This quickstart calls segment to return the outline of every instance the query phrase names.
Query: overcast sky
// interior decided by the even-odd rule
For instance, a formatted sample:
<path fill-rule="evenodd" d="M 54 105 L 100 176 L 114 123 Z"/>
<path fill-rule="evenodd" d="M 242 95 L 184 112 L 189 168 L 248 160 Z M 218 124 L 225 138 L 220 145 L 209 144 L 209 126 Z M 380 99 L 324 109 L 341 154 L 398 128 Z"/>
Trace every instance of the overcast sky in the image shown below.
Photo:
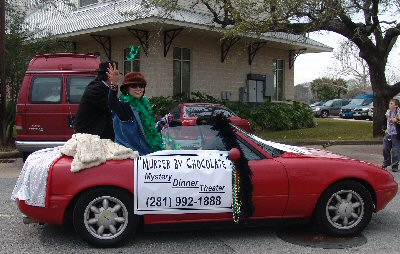
<path fill-rule="evenodd" d="M 294 69 L 294 85 L 300 84 L 306 82 L 310 82 L 315 79 L 326 76 L 328 72 L 330 67 L 335 63 L 333 59 L 333 53 L 311 53 L 307 54 L 302 54 L 297 57 L 295 62 Z M 320 32 L 318 33 L 314 33 L 309 36 L 311 38 L 335 49 L 338 47 L 338 42 L 343 40 L 343 37 L 335 33 Z M 400 52 L 399 39 L 396 44 L 396 48 L 390 53 L 388 64 L 392 66 L 395 72 L 400 76 L 400 71 L 398 67 L 398 60 L 400 57 Z"/>

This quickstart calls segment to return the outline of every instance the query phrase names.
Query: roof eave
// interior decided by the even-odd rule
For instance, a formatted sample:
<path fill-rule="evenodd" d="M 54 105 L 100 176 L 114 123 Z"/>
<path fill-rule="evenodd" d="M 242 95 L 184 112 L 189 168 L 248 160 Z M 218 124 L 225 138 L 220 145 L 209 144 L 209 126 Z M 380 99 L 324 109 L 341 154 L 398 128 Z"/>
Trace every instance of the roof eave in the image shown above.
<path fill-rule="evenodd" d="M 223 34 L 227 30 L 219 27 L 213 27 L 209 25 L 198 24 L 189 22 L 175 20 L 169 19 L 165 19 L 155 16 L 140 19 L 99 27 L 77 31 L 61 34 L 55 35 L 62 38 L 63 38 L 95 33 L 98 33 L 115 29 L 147 24 L 163 24 L 175 26 L 180 27 L 211 31 L 217 33 Z M 307 43 L 303 43 L 299 41 L 296 41 L 278 38 L 262 35 L 263 36 L 251 35 L 247 34 L 245 37 L 264 40 L 278 43 L 289 44 L 296 49 L 307 49 L 305 53 L 311 53 L 332 52 L 333 48 L 326 46 L 320 46 L 314 45 Z"/>

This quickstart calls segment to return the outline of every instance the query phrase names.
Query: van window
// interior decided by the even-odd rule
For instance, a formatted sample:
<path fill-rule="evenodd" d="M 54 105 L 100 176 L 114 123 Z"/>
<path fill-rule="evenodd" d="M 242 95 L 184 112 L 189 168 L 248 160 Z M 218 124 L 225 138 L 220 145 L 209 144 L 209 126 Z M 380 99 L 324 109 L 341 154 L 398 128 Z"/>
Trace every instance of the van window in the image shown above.
<path fill-rule="evenodd" d="M 33 78 L 30 91 L 30 101 L 33 103 L 61 103 L 62 81 L 62 77 L 42 77 L 37 77 Z"/>
<path fill-rule="evenodd" d="M 93 81 L 95 77 L 91 76 L 77 76 L 73 77 L 69 77 L 67 82 L 68 86 L 68 92 L 67 99 L 69 103 L 78 104 L 79 104 L 86 87 L 91 81 Z"/>

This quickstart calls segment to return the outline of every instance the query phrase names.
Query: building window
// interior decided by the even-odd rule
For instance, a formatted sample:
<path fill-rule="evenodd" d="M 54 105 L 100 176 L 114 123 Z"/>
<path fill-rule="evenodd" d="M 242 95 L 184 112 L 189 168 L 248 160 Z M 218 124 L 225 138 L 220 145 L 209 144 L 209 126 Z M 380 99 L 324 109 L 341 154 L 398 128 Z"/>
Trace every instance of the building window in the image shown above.
<path fill-rule="evenodd" d="M 125 49 L 124 50 L 124 75 L 128 73 L 133 71 L 140 72 L 140 53 L 139 51 L 133 60 L 128 60 L 130 57 L 131 48 L 127 48 Z"/>
<path fill-rule="evenodd" d="M 274 95 L 272 96 L 272 100 L 275 101 L 280 101 L 284 100 L 284 60 L 280 59 L 276 59 L 275 61 L 274 59 Z"/>
<path fill-rule="evenodd" d="M 186 48 L 174 48 L 173 55 L 173 95 L 182 95 L 186 97 L 186 98 L 190 98 L 190 82 L 191 60 L 191 50 Z"/>
<path fill-rule="evenodd" d="M 81 7 L 89 5 L 98 3 L 98 0 L 81 0 L 79 1 L 80 7 Z"/>

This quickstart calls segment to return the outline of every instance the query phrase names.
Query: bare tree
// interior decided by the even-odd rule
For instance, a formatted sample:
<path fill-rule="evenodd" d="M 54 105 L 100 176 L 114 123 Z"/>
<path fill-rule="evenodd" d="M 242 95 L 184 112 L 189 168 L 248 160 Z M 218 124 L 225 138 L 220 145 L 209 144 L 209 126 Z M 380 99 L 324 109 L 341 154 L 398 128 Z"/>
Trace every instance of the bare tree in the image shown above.
<path fill-rule="evenodd" d="M 310 84 L 308 83 L 302 83 L 304 84 L 299 84 L 295 86 L 295 89 L 294 100 L 298 102 L 309 103 L 312 98 L 311 90 L 310 88 Z"/>
<path fill-rule="evenodd" d="M 359 57 L 359 50 L 354 43 L 348 40 L 346 41 L 344 40 L 339 43 L 338 49 L 334 53 L 334 57 L 339 63 L 336 67 L 336 74 L 342 77 L 350 77 L 356 81 L 356 86 L 362 90 L 367 91 L 371 87 L 369 77 L 369 69 L 367 64 L 363 58 Z"/>
<path fill-rule="evenodd" d="M 388 57 L 400 34 L 400 24 L 398 24 L 398 16 L 400 5 L 399 0 L 337 0 L 266 0 L 262 1 L 256 0 L 197 0 L 195 1 L 183 1 L 193 3 L 192 9 L 197 8 L 205 8 L 213 18 L 215 25 L 228 29 L 228 35 L 245 33 L 250 32 L 260 34 L 266 32 L 284 32 L 304 35 L 309 32 L 318 31 L 330 31 L 339 34 L 356 45 L 359 50 L 359 56 L 366 62 L 370 74 L 369 79 L 374 95 L 374 116 L 373 132 L 374 136 L 382 135 L 382 124 L 384 120 L 384 113 L 389 100 L 400 91 L 400 84 L 399 80 L 389 85 L 385 72 Z M 168 0 L 141 0 L 149 6 L 163 7 L 166 12 L 170 10 L 176 11 L 180 8 L 188 8 L 181 0 L 172 1 Z"/>

